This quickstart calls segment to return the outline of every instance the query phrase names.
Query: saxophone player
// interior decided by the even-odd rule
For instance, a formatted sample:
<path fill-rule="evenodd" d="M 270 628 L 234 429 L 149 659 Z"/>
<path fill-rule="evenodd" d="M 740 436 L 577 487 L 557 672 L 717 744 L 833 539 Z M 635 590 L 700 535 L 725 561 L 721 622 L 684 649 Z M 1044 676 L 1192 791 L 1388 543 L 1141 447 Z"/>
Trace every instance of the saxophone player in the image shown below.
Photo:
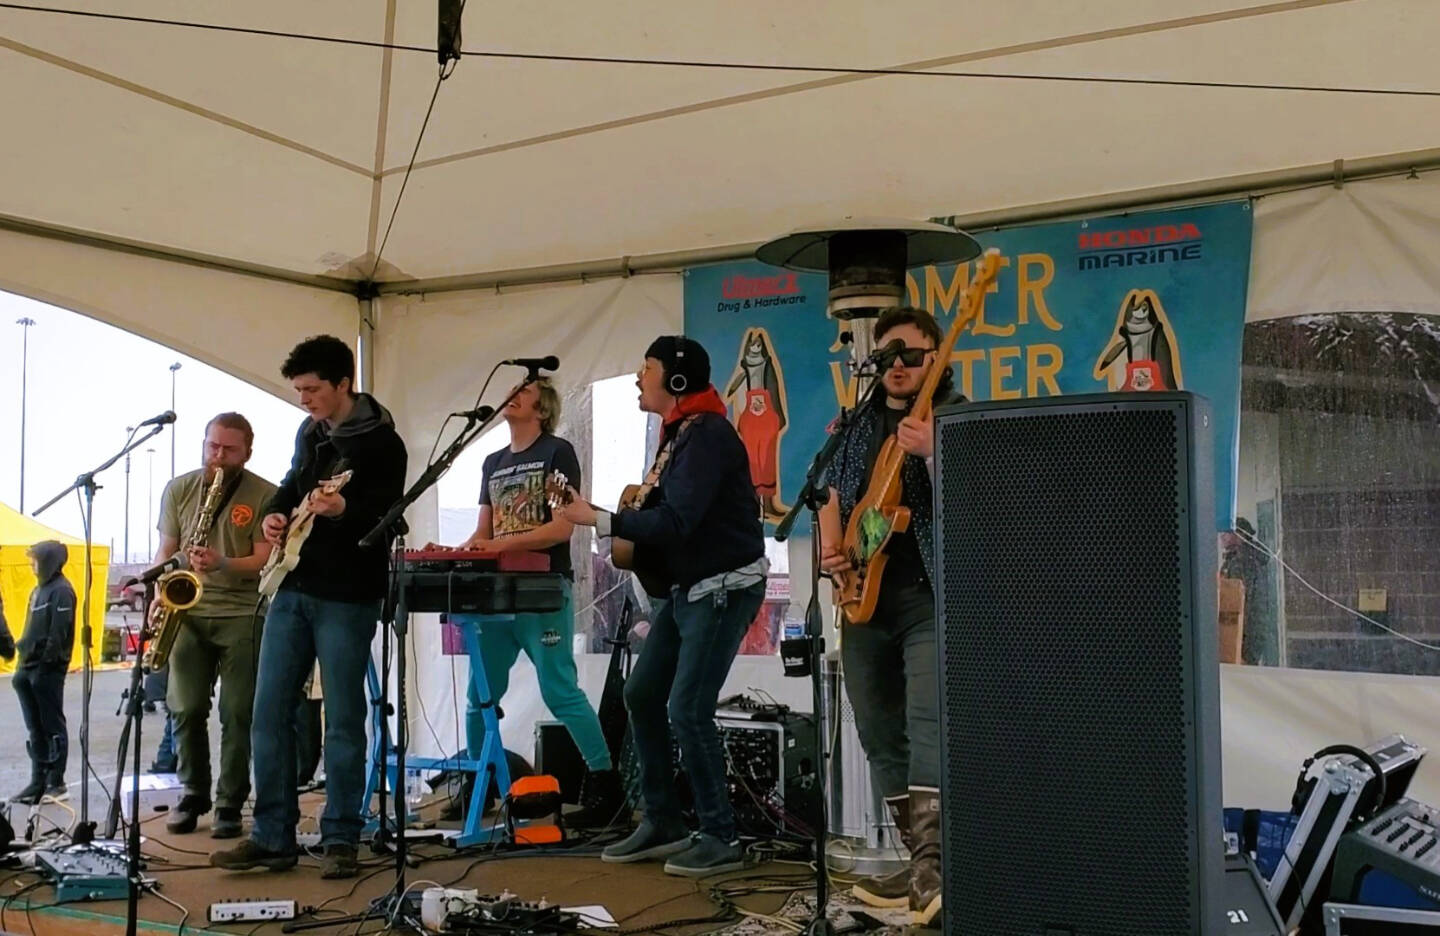
<path fill-rule="evenodd" d="M 239 413 L 220 413 L 206 425 L 202 468 L 173 478 L 165 488 L 158 528 L 161 539 L 155 562 L 163 562 L 183 550 L 188 569 L 198 575 L 203 589 L 197 605 L 187 610 L 170 652 L 166 703 L 174 722 L 179 778 L 184 788 L 182 798 L 165 823 L 170 833 L 192 833 L 198 817 L 212 810 L 208 721 L 212 696 L 218 677 L 221 732 L 220 763 L 211 830 L 212 838 L 234 838 L 243 833 L 240 808 L 250 794 L 251 716 L 255 687 L 259 623 L 256 616 L 258 574 L 272 550 L 261 530 L 262 509 L 276 491 L 275 485 L 243 468 L 251 456 L 254 430 Z M 213 504 L 205 504 L 218 470 L 224 474 Z M 209 514 L 208 529 L 199 529 L 203 512 Z"/>

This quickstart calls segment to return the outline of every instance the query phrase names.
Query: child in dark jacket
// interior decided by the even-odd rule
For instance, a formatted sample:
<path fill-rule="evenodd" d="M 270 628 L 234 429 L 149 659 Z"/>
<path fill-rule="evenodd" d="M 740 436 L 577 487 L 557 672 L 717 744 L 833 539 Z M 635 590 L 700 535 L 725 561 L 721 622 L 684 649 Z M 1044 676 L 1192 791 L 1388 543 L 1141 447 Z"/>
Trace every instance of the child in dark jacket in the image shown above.
<path fill-rule="evenodd" d="M 67 795 L 64 777 L 69 745 L 64 706 L 64 684 L 74 645 L 76 600 L 74 590 L 61 571 L 68 558 L 68 548 L 56 541 L 41 541 L 28 550 L 38 583 L 30 598 L 28 614 L 20 639 L 15 643 L 21 659 L 12 681 L 29 735 L 27 747 L 31 761 L 31 781 L 13 801 L 32 805 L 49 796 L 62 801 Z"/>

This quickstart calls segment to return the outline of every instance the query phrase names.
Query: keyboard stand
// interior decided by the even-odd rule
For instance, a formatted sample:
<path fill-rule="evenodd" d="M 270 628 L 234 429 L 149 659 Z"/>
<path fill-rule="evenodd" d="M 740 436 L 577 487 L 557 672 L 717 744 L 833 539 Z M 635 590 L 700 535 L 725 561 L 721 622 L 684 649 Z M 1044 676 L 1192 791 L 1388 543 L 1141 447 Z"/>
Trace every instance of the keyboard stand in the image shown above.
<path fill-rule="evenodd" d="M 493 841 L 497 832 L 503 832 L 504 824 L 498 821 L 487 825 L 483 823 L 486 792 L 493 777 L 502 800 L 508 793 L 511 783 L 508 764 L 499 728 L 496 705 L 491 696 L 480 647 L 477 621 L 470 615 L 464 615 L 454 622 L 461 630 L 470 662 L 471 680 L 480 701 L 485 734 L 480 756 L 475 759 L 460 756 L 445 758 L 406 757 L 406 769 L 435 770 L 454 770 L 472 774 L 475 778 L 471 795 L 465 809 L 465 824 L 451 842 L 459 848 Z M 372 707 L 372 741 L 371 763 L 364 799 L 367 809 L 381 782 L 381 707 L 375 703 Z M 397 777 L 397 758 L 391 753 L 384 766 L 389 788 L 399 800 L 404 800 L 406 793 L 403 778 Z M 367 668 L 367 680 L 372 701 L 379 700 L 381 687 L 375 667 L 372 661 Z M 373 834 L 378 826 L 378 818 L 371 815 L 366 827 L 366 834 Z"/>

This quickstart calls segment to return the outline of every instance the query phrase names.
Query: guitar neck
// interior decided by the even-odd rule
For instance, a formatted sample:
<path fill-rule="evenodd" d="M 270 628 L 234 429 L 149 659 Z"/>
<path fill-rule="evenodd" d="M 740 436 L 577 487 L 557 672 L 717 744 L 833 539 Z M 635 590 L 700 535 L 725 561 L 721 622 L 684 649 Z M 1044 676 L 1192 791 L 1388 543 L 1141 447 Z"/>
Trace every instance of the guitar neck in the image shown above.
<path fill-rule="evenodd" d="M 962 331 L 983 310 L 986 294 L 998 271 L 999 265 L 999 253 L 993 249 L 985 252 L 980 260 L 974 277 L 963 291 L 960 306 L 953 322 L 936 353 L 935 363 L 927 374 L 911 408 L 910 416 L 922 421 L 929 417 L 934 405 L 933 397 L 948 366 L 955 346 Z"/>

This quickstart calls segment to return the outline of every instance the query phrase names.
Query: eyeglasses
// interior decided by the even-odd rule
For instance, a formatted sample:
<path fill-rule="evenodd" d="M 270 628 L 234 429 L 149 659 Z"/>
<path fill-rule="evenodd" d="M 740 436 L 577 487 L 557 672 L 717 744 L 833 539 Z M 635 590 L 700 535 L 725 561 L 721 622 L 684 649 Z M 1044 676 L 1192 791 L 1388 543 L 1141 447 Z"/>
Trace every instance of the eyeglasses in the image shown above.
<path fill-rule="evenodd" d="M 900 350 L 893 360 L 898 361 L 906 367 L 911 368 L 922 366 L 925 362 L 927 356 L 936 350 L 932 348 L 914 348 L 908 347 Z"/>

